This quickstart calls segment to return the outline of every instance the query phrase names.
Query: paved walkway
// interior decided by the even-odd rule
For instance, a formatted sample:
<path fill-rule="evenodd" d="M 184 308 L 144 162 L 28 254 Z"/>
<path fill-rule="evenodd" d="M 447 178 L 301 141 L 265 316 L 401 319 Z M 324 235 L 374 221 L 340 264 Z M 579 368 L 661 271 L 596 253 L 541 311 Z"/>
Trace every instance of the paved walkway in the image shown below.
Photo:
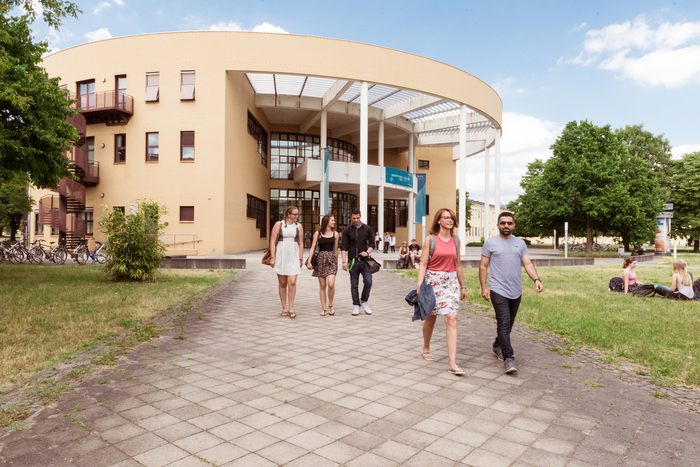
<path fill-rule="evenodd" d="M 320 317 L 316 282 L 307 270 L 300 278 L 295 320 L 281 316 L 273 271 L 255 267 L 203 303 L 202 320 L 193 312 L 184 326 L 185 341 L 166 336 L 145 345 L 94 377 L 27 421 L 27 427 L 0 439 L 0 466 L 166 466 L 170 467 L 243 466 L 454 466 L 700 466 L 700 415 L 668 400 L 654 398 L 648 389 L 634 385 L 590 362 L 577 370 L 561 367 L 566 358 L 547 350 L 544 341 L 526 338 L 525 328 L 517 325 L 514 339 L 519 373 L 504 376 L 502 366 L 489 351 L 495 329 L 494 320 L 484 313 L 460 312 L 458 362 L 467 373 L 464 378 L 448 374 L 443 323 L 437 324 L 433 344 L 434 363 L 420 357 L 421 325 L 410 321 L 412 311 L 402 299 L 413 284 L 398 276 L 383 271 L 376 275 L 371 301 L 374 314 L 351 317 L 348 274 L 339 274 L 335 316 Z M 603 387 L 589 387 L 584 380 L 594 380 Z"/>

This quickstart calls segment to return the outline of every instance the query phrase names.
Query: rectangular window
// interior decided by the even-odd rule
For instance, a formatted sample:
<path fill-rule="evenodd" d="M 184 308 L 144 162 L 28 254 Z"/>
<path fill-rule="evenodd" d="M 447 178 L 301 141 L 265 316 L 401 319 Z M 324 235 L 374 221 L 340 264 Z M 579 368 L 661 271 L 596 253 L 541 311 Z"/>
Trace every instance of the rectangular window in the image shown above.
<path fill-rule="evenodd" d="M 159 132 L 152 132 L 150 133 L 146 133 L 146 162 L 157 162 L 159 159 Z"/>
<path fill-rule="evenodd" d="M 114 210 L 117 211 L 117 210 L 121 211 L 122 214 L 125 214 L 125 207 L 123 206 L 114 206 Z"/>
<path fill-rule="evenodd" d="M 94 109 L 95 107 L 95 84 L 94 80 L 85 81 L 77 83 L 78 95 L 78 107 L 83 110 Z"/>
<path fill-rule="evenodd" d="M 194 146 L 195 142 L 195 131 L 181 131 L 181 161 L 190 160 L 194 161 L 195 150 Z"/>
<path fill-rule="evenodd" d="M 126 134 L 115 134 L 115 157 L 114 161 L 117 163 L 122 163 L 126 161 Z"/>
<path fill-rule="evenodd" d="M 194 222 L 194 207 L 192 206 L 181 206 L 180 209 L 180 222 Z"/>
<path fill-rule="evenodd" d="M 84 213 L 84 219 L 86 223 L 86 236 L 90 236 L 91 238 L 93 235 L 93 226 L 94 228 L 93 217 L 94 213 L 93 212 L 93 208 L 86 208 L 86 210 Z"/>
<path fill-rule="evenodd" d="M 145 102 L 159 102 L 159 72 L 153 73 L 146 73 L 146 87 Z"/>
<path fill-rule="evenodd" d="M 268 134 L 262 126 L 249 111 L 248 113 L 248 122 L 247 126 L 249 134 L 255 138 L 257 143 L 257 151 L 261 157 L 261 165 L 267 168 L 267 160 Z"/>
<path fill-rule="evenodd" d="M 195 71 L 181 71 L 181 89 L 180 100 L 195 100 Z"/>
<path fill-rule="evenodd" d="M 88 157 L 88 162 L 90 163 L 94 163 L 94 137 L 87 137 L 86 140 L 87 153 Z"/>
<path fill-rule="evenodd" d="M 35 235 L 43 235 L 44 233 L 44 226 L 40 221 L 39 213 L 35 211 Z"/>
<path fill-rule="evenodd" d="M 256 219 L 256 228 L 260 229 L 260 237 L 265 239 L 267 228 L 266 224 L 267 210 L 267 203 L 263 200 L 247 194 L 247 206 L 246 217 Z"/>
<path fill-rule="evenodd" d="M 385 202 L 385 230 L 392 232 L 397 227 L 406 227 L 408 223 L 408 205 L 407 200 L 395 199 L 387 199 Z M 390 226 L 394 227 L 391 229 L 387 228 Z"/>
<path fill-rule="evenodd" d="M 427 160 L 418 160 L 418 168 L 421 169 L 429 169 L 429 161 Z"/>
<path fill-rule="evenodd" d="M 126 75 L 119 75 L 115 77 L 115 87 L 117 108 L 124 110 L 126 110 L 126 106 L 127 94 L 126 96 L 127 88 L 127 79 Z"/>

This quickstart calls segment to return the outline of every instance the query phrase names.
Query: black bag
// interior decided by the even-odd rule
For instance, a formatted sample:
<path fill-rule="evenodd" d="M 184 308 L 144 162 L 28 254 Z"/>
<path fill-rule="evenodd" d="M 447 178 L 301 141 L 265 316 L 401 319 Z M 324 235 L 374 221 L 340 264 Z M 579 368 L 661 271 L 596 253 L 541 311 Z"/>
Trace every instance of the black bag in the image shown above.
<path fill-rule="evenodd" d="M 609 285 L 609 291 L 614 292 L 623 292 L 624 290 L 624 282 L 622 278 L 620 277 L 614 277 L 610 280 Z"/>
<path fill-rule="evenodd" d="M 628 287 L 628 290 L 631 290 L 632 294 L 637 297 L 652 297 L 656 295 L 655 285 L 651 284 L 647 284 L 643 285 L 638 285 L 632 289 Z"/>
<path fill-rule="evenodd" d="M 403 259 L 399 259 L 397 262 L 396 268 L 399 269 L 404 269 L 405 267 L 405 263 Z"/>
<path fill-rule="evenodd" d="M 370 270 L 371 273 L 374 274 L 380 270 L 381 266 L 379 263 L 370 256 L 367 256 L 365 260 L 369 266 Z"/>
<path fill-rule="evenodd" d="M 694 281 L 693 288 L 694 292 L 696 295 L 700 294 L 700 279 Z"/>
<path fill-rule="evenodd" d="M 316 240 L 316 245 L 313 253 L 310 260 L 311 264 L 314 269 L 316 268 L 318 263 L 319 247 L 319 239 L 318 237 Z M 320 237 L 320 232 L 317 232 L 318 236 L 319 237 Z"/>

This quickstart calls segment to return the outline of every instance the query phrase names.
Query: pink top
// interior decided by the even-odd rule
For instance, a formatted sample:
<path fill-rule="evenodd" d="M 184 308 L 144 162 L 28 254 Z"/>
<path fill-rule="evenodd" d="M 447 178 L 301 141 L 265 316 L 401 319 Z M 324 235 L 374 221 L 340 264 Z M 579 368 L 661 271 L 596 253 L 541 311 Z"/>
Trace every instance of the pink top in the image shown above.
<path fill-rule="evenodd" d="M 436 240 L 435 251 L 428 264 L 428 269 L 433 271 L 456 272 L 456 246 L 453 237 L 447 242 L 442 241 L 439 236 L 436 236 Z"/>
<path fill-rule="evenodd" d="M 632 285 L 636 283 L 636 274 L 634 271 L 630 271 L 628 278 L 628 285 Z"/>

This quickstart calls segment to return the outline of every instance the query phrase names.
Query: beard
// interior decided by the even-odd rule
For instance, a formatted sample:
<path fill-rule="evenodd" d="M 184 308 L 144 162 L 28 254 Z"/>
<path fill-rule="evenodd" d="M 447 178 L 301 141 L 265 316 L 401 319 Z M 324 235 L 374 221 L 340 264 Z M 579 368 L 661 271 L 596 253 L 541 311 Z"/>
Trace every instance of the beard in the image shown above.
<path fill-rule="evenodd" d="M 505 227 L 507 228 L 500 228 L 499 226 L 499 231 L 501 234 L 502 235 L 507 237 L 511 235 L 512 233 L 512 229 Z"/>

